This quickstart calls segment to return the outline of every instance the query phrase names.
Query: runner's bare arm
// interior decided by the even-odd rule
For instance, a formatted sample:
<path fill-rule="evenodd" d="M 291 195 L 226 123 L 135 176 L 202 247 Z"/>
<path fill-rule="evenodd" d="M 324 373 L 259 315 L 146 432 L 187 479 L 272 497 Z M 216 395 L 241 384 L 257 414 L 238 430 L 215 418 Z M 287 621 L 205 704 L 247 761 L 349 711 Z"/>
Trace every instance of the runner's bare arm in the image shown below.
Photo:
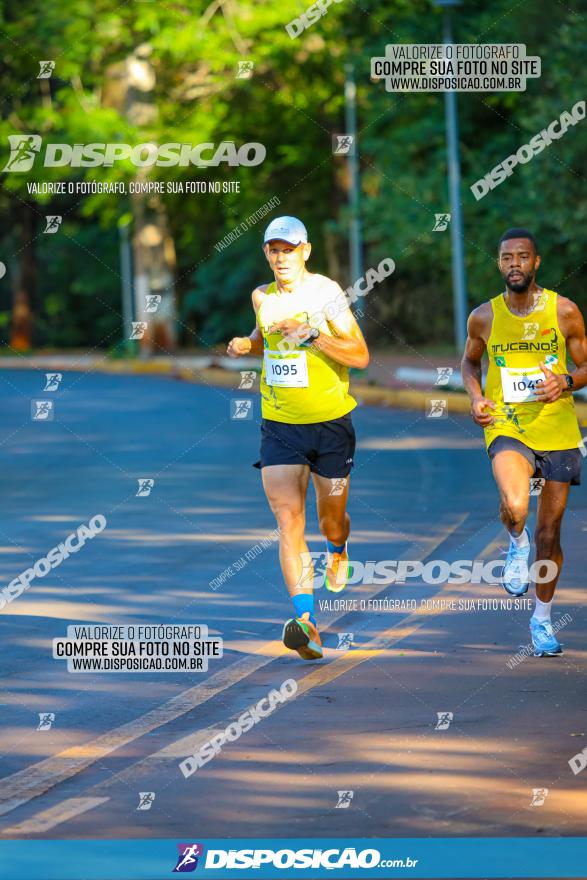
<path fill-rule="evenodd" d="M 349 307 L 344 307 L 333 319 L 326 318 L 328 325 L 334 336 L 322 334 L 313 342 L 313 347 L 322 352 L 335 361 L 345 366 L 364 369 L 369 365 L 369 352 L 362 333 L 354 316 Z"/>
<path fill-rule="evenodd" d="M 369 362 L 369 354 L 365 341 L 358 325 L 348 306 L 338 306 L 336 317 L 329 318 L 322 312 L 334 336 L 321 333 L 317 339 L 312 342 L 311 348 L 321 351 L 333 360 L 345 366 L 365 369 Z M 273 325 L 270 332 L 279 332 L 295 345 L 306 340 L 313 327 L 308 323 L 299 322 L 295 319 L 286 319 Z"/>
<path fill-rule="evenodd" d="M 231 340 L 227 348 L 227 355 L 234 358 L 245 355 L 262 355 L 264 347 L 262 334 L 257 322 L 255 328 L 248 337 L 236 337 Z M 258 311 L 263 294 L 267 285 L 261 285 L 252 292 L 252 301 L 254 310 L 256 316 Z"/>
<path fill-rule="evenodd" d="M 577 390 L 587 386 L 587 338 L 585 334 L 585 324 L 581 311 L 574 302 L 561 297 L 561 315 L 562 323 L 561 328 L 566 338 L 567 350 L 576 367 L 572 374 L 575 389 Z"/>
<path fill-rule="evenodd" d="M 575 303 L 565 297 L 559 296 L 557 306 L 557 316 L 561 331 L 565 337 L 567 350 L 577 368 L 572 374 L 573 380 L 573 388 L 577 390 L 587 385 L 587 340 L 585 336 L 585 328 L 582 315 Z M 539 401 L 549 403 L 558 400 L 562 395 L 569 396 L 570 392 L 564 374 L 554 374 L 544 362 L 540 362 L 540 366 L 545 378 L 536 391 L 536 396 Z"/>
<path fill-rule="evenodd" d="M 482 380 L 482 358 L 487 346 L 487 321 L 489 320 L 491 307 L 489 303 L 484 303 L 470 314 L 467 325 L 467 339 L 461 365 L 461 370 L 464 386 L 471 400 L 471 413 L 474 421 L 482 427 L 486 427 L 494 422 L 493 415 L 484 411 L 489 407 L 495 409 L 495 402 L 484 397 L 481 384 Z"/>

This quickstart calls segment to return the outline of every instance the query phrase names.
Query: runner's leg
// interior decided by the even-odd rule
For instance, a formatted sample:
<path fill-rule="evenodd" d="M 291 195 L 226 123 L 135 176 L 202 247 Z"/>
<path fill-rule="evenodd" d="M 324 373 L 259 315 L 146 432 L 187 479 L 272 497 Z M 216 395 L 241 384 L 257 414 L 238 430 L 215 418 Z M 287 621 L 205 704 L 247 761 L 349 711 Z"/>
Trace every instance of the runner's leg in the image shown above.
<path fill-rule="evenodd" d="M 280 532 L 279 545 L 280 564 L 287 589 L 293 601 L 296 616 L 285 623 L 282 638 L 286 647 L 297 652 L 305 660 L 321 659 L 323 655 L 321 640 L 316 625 L 314 614 L 313 581 L 313 566 L 305 539 L 305 504 L 309 475 L 309 466 L 304 464 L 266 466 L 262 470 L 263 484 L 269 504 L 276 518 Z"/>
<path fill-rule="evenodd" d="M 530 462 L 519 452 L 512 450 L 503 450 L 496 454 L 492 461 L 493 473 L 500 495 L 500 518 L 510 535 L 515 536 L 521 535 L 527 519 L 529 503 L 529 480 L 533 472 Z"/>
<path fill-rule="evenodd" d="M 529 499 L 529 480 L 534 471 L 534 467 L 522 453 L 509 449 L 503 449 L 494 456 L 492 463 L 494 476 L 500 493 L 500 517 L 510 536 L 510 543 L 502 575 L 502 584 L 508 594 L 518 596 L 525 594 L 529 588 L 528 560 L 530 552 L 530 534 L 525 525 L 528 513 Z"/>
<path fill-rule="evenodd" d="M 310 470 L 308 465 L 293 465 L 273 465 L 264 467 L 261 472 L 265 493 L 280 530 L 279 541 L 279 555 L 281 568 L 286 586 L 291 596 L 301 592 L 313 593 L 313 568 L 305 538 L 305 503 Z"/>
<path fill-rule="evenodd" d="M 350 476 L 344 478 L 344 484 L 341 479 L 324 477 L 312 472 L 312 478 L 315 490 L 320 531 L 328 541 L 335 545 L 345 545 L 350 532 L 350 518 L 346 510 L 350 481 Z"/>
<path fill-rule="evenodd" d="M 538 497 L 537 519 L 535 535 L 536 555 L 536 560 L 554 560 L 558 570 L 552 579 L 536 585 L 536 595 L 541 602 L 548 603 L 552 601 L 563 563 L 563 554 L 560 541 L 561 526 L 567 502 L 570 487 L 570 483 L 547 481 L 544 485 L 541 493 Z"/>
<path fill-rule="evenodd" d="M 343 478 L 328 478 L 312 472 L 312 477 L 316 495 L 317 509 L 320 529 L 327 541 L 327 560 L 325 585 L 331 592 L 341 592 L 346 586 L 350 571 L 347 548 L 346 544 L 350 531 L 350 518 L 346 510 L 350 483 L 350 476 Z"/>
<path fill-rule="evenodd" d="M 537 561 L 550 560 L 556 564 L 556 572 L 548 581 L 536 584 L 536 601 L 534 611 L 530 621 L 530 628 L 535 656 L 550 656 L 562 653 L 562 649 L 553 629 L 551 621 L 551 610 L 555 588 L 561 571 L 563 556 L 560 541 L 560 530 L 571 483 L 564 483 L 547 480 L 538 499 L 538 508 L 536 534 Z"/>

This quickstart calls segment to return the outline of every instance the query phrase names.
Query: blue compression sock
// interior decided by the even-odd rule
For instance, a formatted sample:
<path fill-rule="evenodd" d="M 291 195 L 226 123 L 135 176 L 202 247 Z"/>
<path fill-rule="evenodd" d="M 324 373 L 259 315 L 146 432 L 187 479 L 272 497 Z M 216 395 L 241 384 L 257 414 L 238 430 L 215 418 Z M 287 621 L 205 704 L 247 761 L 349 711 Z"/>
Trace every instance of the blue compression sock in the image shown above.
<path fill-rule="evenodd" d="M 301 593 L 292 596 L 292 599 L 295 611 L 296 617 L 300 618 L 305 612 L 310 612 L 310 621 L 316 626 L 316 620 L 314 614 L 314 598 L 313 594 Z"/>
<path fill-rule="evenodd" d="M 327 548 L 329 553 L 343 553 L 345 546 L 345 544 L 338 546 L 327 540 Z"/>

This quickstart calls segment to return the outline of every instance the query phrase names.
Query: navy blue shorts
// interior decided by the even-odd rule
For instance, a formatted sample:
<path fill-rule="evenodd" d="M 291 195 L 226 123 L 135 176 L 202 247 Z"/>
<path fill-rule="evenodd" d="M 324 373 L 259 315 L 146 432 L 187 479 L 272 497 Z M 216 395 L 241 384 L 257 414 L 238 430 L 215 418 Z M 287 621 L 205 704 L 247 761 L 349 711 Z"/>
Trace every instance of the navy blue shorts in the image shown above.
<path fill-rule="evenodd" d="M 533 476 L 542 478 L 549 481 L 580 485 L 581 479 L 582 453 L 577 447 L 562 450 L 546 451 L 534 450 L 515 438 L 504 435 L 500 435 L 493 440 L 487 450 L 490 459 L 494 458 L 497 453 L 506 450 L 517 451 L 525 457 L 534 469 Z"/>
<path fill-rule="evenodd" d="M 260 460 L 253 465 L 259 468 L 273 465 L 292 464 L 307 464 L 312 472 L 330 479 L 347 477 L 352 468 L 356 441 L 351 414 L 336 419 L 317 423 L 303 424 L 289 424 L 262 418 Z"/>

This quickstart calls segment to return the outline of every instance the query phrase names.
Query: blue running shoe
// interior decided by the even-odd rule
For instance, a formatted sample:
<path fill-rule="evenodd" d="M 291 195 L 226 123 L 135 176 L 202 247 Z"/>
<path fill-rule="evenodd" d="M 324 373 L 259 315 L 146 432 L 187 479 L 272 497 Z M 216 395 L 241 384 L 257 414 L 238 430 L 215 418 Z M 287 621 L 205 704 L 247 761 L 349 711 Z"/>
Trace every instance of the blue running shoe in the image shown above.
<path fill-rule="evenodd" d="M 528 537 L 528 544 L 522 548 L 518 548 L 512 539 L 510 544 L 505 563 L 502 576 L 502 584 L 504 588 L 510 595 L 517 596 L 523 595 L 528 591 L 529 585 L 528 562 L 531 548 L 529 531 L 526 527 L 524 530 Z"/>
<path fill-rule="evenodd" d="M 554 633 L 550 622 L 542 622 L 531 618 L 530 623 L 530 628 L 533 646 L 534 646 L 534 656 L 538 657 L 551 656 L 563 653 L 561 646 Z"/>

